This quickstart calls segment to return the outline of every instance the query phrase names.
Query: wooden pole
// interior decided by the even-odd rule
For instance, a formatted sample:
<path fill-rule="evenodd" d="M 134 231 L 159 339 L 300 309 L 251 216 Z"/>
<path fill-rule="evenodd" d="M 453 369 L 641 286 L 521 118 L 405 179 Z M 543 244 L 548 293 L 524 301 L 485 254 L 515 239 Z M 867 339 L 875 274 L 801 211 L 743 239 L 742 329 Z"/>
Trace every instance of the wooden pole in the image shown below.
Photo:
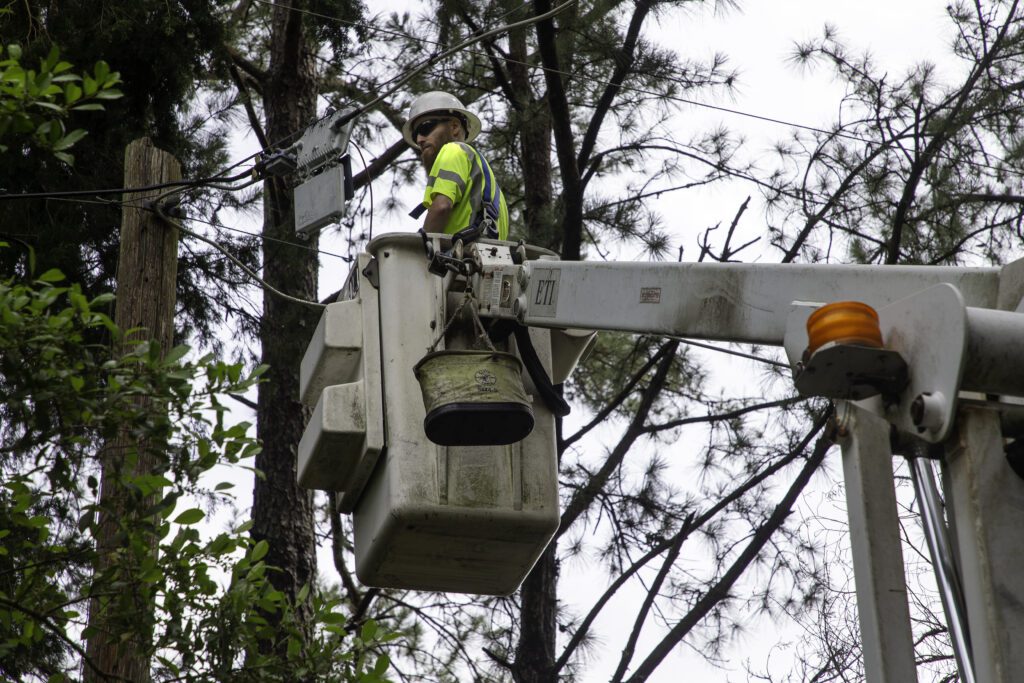
<path fill-rule="evenodd" d="M 135 340 L 147 338 L 159 342 L 165 353 L 172 343 L 176 290 L 178 230 L 170 226 L 154 213 L 137 206 L 146 198 L 152 199 L 154 192 L 126 194 L 122 217 L 122 227 L 117 279 L 117 293 L 115 321 L 122 329 L 141 327 L 143 332 L 134 336 Z M 148 137 L 129 143 L 125 155 L 125 187 L 138 187 L 181 180 L 180 164 L 168 153 L 154 147 Z"/>
<path fill-rule="evenodd" d="M 138 206 L 150 193 L 124 194 L 116 295 L 115 322 L 123 330 L 138 328 L 136 332 L 124 338 L 114 352 L 123 353 L 134 343 L 147 339 L 159 344 L 163 355 L 173 344 L 178 230 L 153 213 Z M 150 679 L 150 649 L 153 615 L 136 586 L 129 582 L 125 588 L 112 594 L 95 596 L 90 602 L 84 680 L 88 683 L 113 680 L 147 683 Z M 128 555 L 118 534 L 121 523 L 140 507 L 120 484 L 122 477 L 148 473 L 158 468 L 160 461 L 151 450 L 132 441 L 126 432 L 104 446 L 101 458 L 103 468 L 100 502 L 105 513 L 101 516 L 96 539 L 97 551 L 96 578 L 127 568 Z M 147 137 L 131 142 L 126 149 L 124 183 L 127 188 L 164 183 L 181 179 L 180 164 L 169 154 L 154 147 Z M 134 635 L 124 641 L 119 636 L 127 630 Z M 138 457 L 126 459 L 128 453 L 135 453 Z M 155 553 L 156 538 L 151 542 Z"/>

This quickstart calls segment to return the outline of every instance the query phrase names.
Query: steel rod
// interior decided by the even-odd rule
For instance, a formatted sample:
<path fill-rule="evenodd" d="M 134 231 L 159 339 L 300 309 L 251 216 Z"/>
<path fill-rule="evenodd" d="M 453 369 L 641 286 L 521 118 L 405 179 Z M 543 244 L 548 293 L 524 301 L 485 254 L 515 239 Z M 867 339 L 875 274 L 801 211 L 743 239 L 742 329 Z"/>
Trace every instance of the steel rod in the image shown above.
<path fill-rule="evenodd" d="M 962 683 L 975 683 L 974 673 L 967 622 L 965 601 L 946 526 L 943 518 L 942 503 L 935 483 L 934 474 L 930 461 L 924 457 L 907 457 L 923 526 L 958 667 Z M 927 448 L 927 444 L 921 443 L 916 449 Z"/>

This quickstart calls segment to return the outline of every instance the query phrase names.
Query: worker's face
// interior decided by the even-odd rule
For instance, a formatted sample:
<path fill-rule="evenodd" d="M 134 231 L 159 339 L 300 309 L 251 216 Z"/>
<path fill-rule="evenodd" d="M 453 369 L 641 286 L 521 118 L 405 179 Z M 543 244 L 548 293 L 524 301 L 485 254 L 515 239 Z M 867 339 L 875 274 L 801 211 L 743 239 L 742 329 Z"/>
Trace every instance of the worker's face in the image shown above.
<path fill-rule="evenodd" d="M 414 138 L 416 142 L 420 147 L 422 162 L 428 174 L 442 146 L 447 143 L 457 139 L 458 131 L 461 130 L 458 120 L 453 118 L 426 116 L 416 122 L 413 128 Z"/>

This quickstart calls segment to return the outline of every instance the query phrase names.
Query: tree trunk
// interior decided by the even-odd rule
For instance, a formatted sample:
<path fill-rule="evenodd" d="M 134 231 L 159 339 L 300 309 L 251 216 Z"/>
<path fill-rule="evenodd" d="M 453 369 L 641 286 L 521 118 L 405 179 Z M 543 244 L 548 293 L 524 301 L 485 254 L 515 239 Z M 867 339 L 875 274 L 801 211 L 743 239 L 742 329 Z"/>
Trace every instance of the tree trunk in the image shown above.
<path fill-rule="evenodd" d="M 516 683 L 558 683 L 559 677 L 556 667 L 557 609 L 557 586 L 558 576 L 557 541 L 552 541 L 541 556 L 521 587 L 520 631 L 513 667 L 513 677 Z"/>
<path fill-rule="evenodd" d="M 176 290 L 178 230 L 153 214 L 132 204 L 140 195 L 126 194 L 121 229 L 115 321 L 121 329 L 140 328 L 135 334 L 126 336 L 114 353 L 124 353 L 132 341 L 148 339 L 160 344 L 162 356 L 173 343 Z M 90 602 L 86 653 L 91 665 L 84 667 L 83 679 L 88 682 L 113 679 L 145 682 L 150 680 L 150 655 L 153 623 L 152 606 L 131 580 L 116 595 L 93 598 Z M 137 443 L 125 433 L 106 444 L 101 455 L 103 469 L 100 502 L 102 510 L 96 541 L 97 551 L 96 577 L 102 583 L 107 571 L 131 572 L 138 557 L 118 539 L 121 523 L 127 517 L 135 517 L 157 499 L 154 495 L 138 501 L 121 484 L 121 478 L 147 474 L 159 468 L 160 460 L 152 451 L 161 445 Z M 124 187 L 138 187 L 181 179 L 180 165 L 171 155 L 155 148 L 147 137 L 131 142 L 125 151 Z M 134 452 L 137 456 L 130 471 L 124 472 L 125 456 Z M 131 621 L 116 621 L 114 615 L 129 616 Z M 121 633 L 133 633 L 129 640 L 121 640 Z M 149 544 L 155 553 L 156 539 L 151 538 Z"/>
<path fill-rule="evenodd" d="M 536 24 L 536 29 L 539 51 L 544 68 L 544 76 L 547 89 L 546 98 L 552 119 L 554 139 L 562 185 L 560 221 L 562 229 L 561 259 L 571 261 L 581 260 L 583 236 L 583 187 L 577 162 L 574 135 L 572 129 L 572 115 L 565 86 L 562 80 L 562 67 L 554 21 L 550 18 Z M 540 15 L 552 9 L 550 0 L 534 0 L 534 15 Z"/>
<path fill-rule="evenodd" d="M 257 433 L 263 447 L 255 465 L 264 474 L 254 482 L 252 538 L 269 541 L 268 564 L 281 569 L 269 574 L 272 584 L 293 601 L 303 585 L 313 583 L 316 572 L 313 492 L 299 487 L 296 477 L 296 450 L 310 412 L 299 401 L 299 363 L 319 318 L 316 309 L 280 298 L 265 290 L 260 335 L 263 363 L 269 366 L 266 381 L 258 386 Z M 316 89 L 313 55 L 309 47 L 299 1 L 282 0 L 274 4 L 271 32 L 270 70 L 263 89 L 267 136 L 272 146 L 291 141 L 315 119 Z M 263 279 L 270 285 L 294 297 L 315 302 L 317 295 L 316 237 L 307 243 L 311 250 L 296 249 L 272 240 L 294 241 L 293 194 L 279 178 L 271 178 L 265 183 L 263 235 L 270 238 L 263 241 Z M 298 617 L 304 621 L 309 618 L 308 605 L 296 605 Z"/>
<path fill-rule="evenodd" d="M 525 30 L 510 34 L 510 82 L 516 98 L 516 113 L 521 139 L 525 202 L 526 241 L 553 249 L 562 249 L 562 259 L 578 260 L 581 252 L 582 200 L 579 174 L 576 165 L 564 86 L 558 72 L 558 56 L 554 26 L 550 19 L 536 26 L 541 55 L 545 68 L 546 94 L 539 100 L 534 98 L 526 66 L 527 52 Z M 557 683 L 560 677 L 556 666 L 557 624 L 557 594 L 558 574 L 557 541 L 553 539 L 521 586 L 520 630 L 512 670 L 515 683 Z M 552 158 L 552 133 L 555 137 L 563 191 L 557 207 L 554 202 Z M 546 0 L 535 0 L 534 14 L 547 12 L 551 4 Z"/>
<path fill-rule="evenodd" d="M 546 101 L 535 99 L 530 81 L 530 69 L 528 62 L 527 33 L 531 28 L 525 27 L 511 32 L 509 36 L 509 58 L 507 67 L 514 100 L 513 127 L 519 132 L 524 196 L 523 200 L 524 236 L 526 242 L 557 251 L 561 245 L 561 232 L 555 219 L 552 201 L 551 131 L 551 118 Z"/>

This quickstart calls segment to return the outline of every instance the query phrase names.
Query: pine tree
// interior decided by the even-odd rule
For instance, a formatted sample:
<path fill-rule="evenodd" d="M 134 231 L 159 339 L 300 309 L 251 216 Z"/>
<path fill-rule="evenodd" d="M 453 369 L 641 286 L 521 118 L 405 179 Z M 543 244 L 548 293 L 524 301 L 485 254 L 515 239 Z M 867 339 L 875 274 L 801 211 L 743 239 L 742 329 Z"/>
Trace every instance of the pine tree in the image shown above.
<path fill-rule="evenodd" d="M 301 621 L 311 619 L 310 602 L 297 599 L 301 592 L 316 588 L 316 570 L 313 493 L 297 485 L 296 449 L 309 415 L 298 396 L 298 363 L 314 330 L 322 307 L 316 304 L 318 267 L 317 238 L 312 238 L 302 250 L 284 244 L 295 239 L 293 192 L 290 178 L 270 177 L 264 183 L 262 269 L 263 282 L 293 299 L 279 298 L 265 291 L 262 312 L 257 324 L 261 362 L 269 367 L 267 382 L 260 385 L 257 406 L 257 432 L 263 448 L 255 463 L 260 473 L 255 480 L 253 499 L 253 538 L 269 543 L 268 562 L 279 569 L 270 580 L 294 604 Z M 299 0 L 284 0 L 267 7 L 240 3 L 234 17 L 253 23 L 266 20 L 270 30 L 238 36 L 252 43 L 230 48 L 231 69 L 240 95 L 247 103 L 249 120 L 266 146 L 284 148 L 296 141 L 318 117 L 318 96 L 330 70 L 321 68 L 316 59 L 319 49 L 328 49 L 339 61 L 348 54 L 349 31 L 334 21 L 317 20 L 320 16 L 345 21 L 358 18 L 362 8 L 358 2 L 303 2 Z M 258 110 L 250 98 L 256 93 L 266 123 L 258 120 Z M 306 306 L 295 300 L 313 302 Z"/>

